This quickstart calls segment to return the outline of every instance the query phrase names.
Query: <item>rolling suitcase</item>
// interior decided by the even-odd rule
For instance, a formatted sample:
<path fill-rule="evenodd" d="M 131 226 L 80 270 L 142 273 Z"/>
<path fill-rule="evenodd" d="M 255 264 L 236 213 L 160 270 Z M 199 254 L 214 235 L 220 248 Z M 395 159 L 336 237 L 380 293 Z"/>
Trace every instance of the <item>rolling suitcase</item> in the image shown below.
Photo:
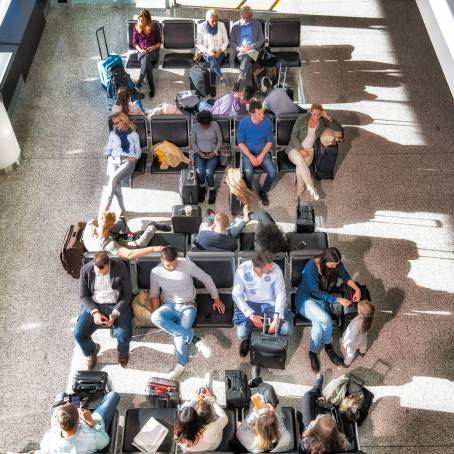
<path fill-rule="evenodd" d="M 151 404 L 151 408 L 176 408 L 180 403 L 179 383 L 176 381 L 158 377 L 151 377 L 148 381 L 146 386 L 145 393 Z"/>
<path fill-rule="evenodd" d="M 98 67 L 99 77 L 102 85 L 106 90 L 109 79 L 109 75 L 112 69 L 118 67 L 123 67 L 122 58 L 117 54 L 109 54 L 105 33 L 104 27 L 100 27 L 96 32 L 96 37 L 98 45 L 101 61 L 98 62 Z M 106 51 L 106 56 L 107 57 L 103 58 L 103 54 L 101 46 L 101 33 L 104 42 L 104 46 Z"/>
<path fill-rule="evenodd" d="M 83 370 L 77 372 L 73 378 L 72 387 L 73 393 L 77 394 L 82 399 L 88 401 L 89 408 L 95 408 L 102 400 L 105 395 L 112 390 L 112 385 L 107 373 L 104 371 L 97 371 L 93 370 L 87 371 Z"/>
<path fill-rule="evenodd" d="M 246 374 L 240 370 L 225 370 L 225 391 L 227 408 L 243 409 L 248 407 L 250 399 L 250 390 Z"/>
<path fill-rule="evenodd" d="M 252 365 L 275 369 L 285 369 L 285 365 L 287 356 L 288 342 L 288 337 L 279 335 L 277 329 L 275 334 L 268 334 L 266 331 L 268 319 L 264 313 L 263 327 L 263 331 L 253 331 L 251 335 L 250 348 L 250 360 Z M 278 320 L 278 327 L 279 325 L 279 318 Z"/>
<path fill-rule="evenodd" d="M 199 190 L 196 176 L 193 168 L 188 168 L 181 170 L 179 180 L 179 191 L 181 199 L 183 204 L 199 204 Z"/>
<path fill-rule="evenodd" d="M 210 95 L 211 87 L 211 73 L 209 68 L 205 67 L 200 64 L 198 64 L 189 69 L 190 90 L 195 90 L 198 95 L 202 97 L 206 97 Z"/>
<path fill-rule="evenodd" d="M 320 141 L 318 141 L 315 148 L 315 154 L 313 162 L 313 171 L 314 175 L 318 180 L 327 179 L 334 180 L 334 170 L 337 158 L 338 152 L 338 144 L 328 146 L 326 147 L 322 145 Z"/>
<path fill-rule="evenodd" d="M 294 98 L 294 91 L 292 87 L 290 87 L 290 85 L 286 83 L 287 70 L 287 66 L 285 66 L 285 68 L 284 73 L 282 70 L 282 63 L 279 63 L 279 67 L 278 80 L 276 86 L 275 84 L 275 88 L 279 88 L 285 91 L 286 93 L 293 102 Z M 281 77 L 282 71 L 283 73 L 282 80 L 281 81 Z"/>
<path fill-rule="evenodd" d="M 309 205 L 305 205 L 301 206 L 300 203 L 300 198 L 298 198 L 297 210 L 296 215 L 296 232 L 301 233 L 313 233 L 315 230 L 315 216 L 313 207 Z"/>
<path fill-rule="evenodd" d="M 347 328 L 350 323 L 358 314 L 357 303 L 352 303 L 351 305 L 346 307 L 342 307 L 340 326 L 342 332 Z M 360 284 L 357 281 L 356 284 L 360 287 L 361 293 L 361 299 L 364 300 L 371 301 L 370 293 L 366 285 Z M 352 301 L 354 292 L 351 288 L 346 285 L 343 285 L 340 292 L 342 296 Z"/>
<path fill-rule="evenodd" d="M 236 196 L 230 192 L 229 195 L 229 205 L 230 211 L 233 216 L 239 215 L 242 213 L 243 207 L 243 206 Z"/>
<path fill-rule="evenodd" d="M 63 266 L 67 273 L 76 278 L 80 278 L 80 271 L 83 261 L 83 255 L 86 250 L 81 238 L 86 225 L 83 221 L 78 223 L 70 226 L 65 235 L 60 254 L 60 259 Z"/>
<path fill-rule="evenodd" d="M 172 207 L 172 221 L 173 231 L 176 233 L 185 233 L 189 234 L 198 233 L 202 218 L 200 206 L 191 204 L 192 212 L 190 216 L 186 216 L 185 205 L 176 205 Z"/>

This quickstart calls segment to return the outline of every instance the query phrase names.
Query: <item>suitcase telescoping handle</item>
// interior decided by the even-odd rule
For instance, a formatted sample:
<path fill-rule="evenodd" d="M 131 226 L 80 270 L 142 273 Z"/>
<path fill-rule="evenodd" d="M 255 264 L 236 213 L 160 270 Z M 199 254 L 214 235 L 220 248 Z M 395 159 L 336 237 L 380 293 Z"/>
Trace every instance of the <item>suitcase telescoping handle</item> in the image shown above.
<path fill-rule="evenodd" d="M 108 48 L 105 32 L 105 30 L 104 26 L 96 30 L 96 37 L 101 60 L 104 60 L 102 52 L 100 38 L 102 32 L 102 36 L 104 43 L 104 44 L 106 51 L 106 59 L 110 54 Z"/>

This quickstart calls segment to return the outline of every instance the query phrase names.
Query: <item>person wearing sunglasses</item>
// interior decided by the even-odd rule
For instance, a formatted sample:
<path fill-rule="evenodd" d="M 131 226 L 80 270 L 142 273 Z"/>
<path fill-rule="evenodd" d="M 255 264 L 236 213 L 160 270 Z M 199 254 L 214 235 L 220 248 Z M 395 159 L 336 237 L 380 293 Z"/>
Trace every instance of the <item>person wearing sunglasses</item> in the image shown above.
<path fill-rule="evenodd" d="M 330 305 L 337 303 L 343 306 L 349 306 L 353 301 L 334 295 L 339 278 L 354 290 L 353 302 L 359 302 L 361 298 L 361 292 L 359 287 L 352 279 L 341 260 L 341 254 L 337 248 L 329 247 L 320 256 L 308 261 L 303 269 L 301 282 L 296 293 L 295 304 L 297 312 L 312 322 L 310 348 L 309 355 L 311 366 L 314 372 L 319 372 L 320 366 L 318 355 L 323 343 L 326 352 L 331 361 L 336 365 L 344 365 L 343 358 L 337 354 L 332 345 L 332 320 L 330 314 Z"/>
<path fill-rule="evenodd" d="M 115 194 L 121 210 L 121 216 L 126 216 L 126 210 L 123 199 L 121 183 L 124 179 L 130 177 L 134 171 L 137 162 L 141 155 L 140 139 L 138 133 L 134 130 L 134 126 L 130 121 L 126 114 L 121 112 L 113 115 L 112 118 L 113 129 L 110 133 L 108 143 L 103 152 L 108 156 L 108 162 L 107 173 L 109 177 L 109 181 L 108 185 L 109 191 L 107 201 L 103 211 L 109 211 Z"/>

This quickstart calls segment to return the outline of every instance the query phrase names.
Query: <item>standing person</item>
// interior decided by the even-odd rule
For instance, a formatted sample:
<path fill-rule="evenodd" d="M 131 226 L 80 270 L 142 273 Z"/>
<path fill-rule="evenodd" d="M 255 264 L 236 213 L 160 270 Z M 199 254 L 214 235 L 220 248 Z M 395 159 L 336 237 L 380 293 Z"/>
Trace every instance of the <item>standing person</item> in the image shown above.
<path fill-rule="evenodd" d="M 192 328 L 197 312 L 195 301 L 196 293 L 192 278 L 195 278 L 202 282 L 209 291 L 213 301 L 213 309 L 223 314 L 226 308 L 220 299 L 215 285 L 211 277 L 192 262 L 183 258 L 178 258 L 176 249 L 170 247 L 164 247 L 161 252 L 161 264 L 152 269 L 150 277 L 150 293 L 153 312 L 151 318 L 152 322 L 159 328 L 174 337 L 177 356 L 177 363 L 174 369 L 169 374 L 169 379 L 177 379 L 183 372 L 185 366 L 189 360 L 189 344 L 194 343 L 198 351 L 208 358 L 211 354 L 211 350 L 204 340 L 194 335 Z"/>
<path fill-rule="evenodd" d="M 310 112 L 300 115 L 297 119 L 293 127 L 289 144 L 285 150 L 291 162 L 295 164 L 296 168 L 296 172 L 297 198 L 302 195 L 306 187 L 309 192 L 315 201 L 320 199 L 314 187 L 313 180 L 309 168 L 312 162 L 314 155 L 314 144 L 319 138 L 324 129 L 328 127 L 331 129 L 340 131 L 342 129 L 341 125 L 324 110 L 321 104 L 315 103 L 311 107 Z"/>
<path fill-rule="evenodd" d="M 103 211 L 108 211 L 115 195 L 121 210 L 121 216 L 126 216 L 126 210 L 123 199 L 121 181 L 133 174 L 136 164 L 141 155 L 140 139 L 138 134 L 135 130 L 127 115 L 121 112 L 113 115 L 112 118 L 113 129 L 110 133 L 108 143 L 104 150 L 108 158 L 107 173 L 109 177 L 109 182 L 108 184 L 109 192 L 106 204 Z"/>
<path fill-rule="evenodd" d="M 82 268 L 80 278 L 80 293 L 81 311 L 74 332 L 74 336 L 83 353 L 87 358 L 87 366 L 90 371 L 97 364 L 97 355 L 100 349 L 100 344 L 94 343 L 92 335 L 102 324 L 112 328 L 118 344 L 118 362 L 123 368 L 127 365 L 129 358 L 129 348 L 132 335 L 132 318 L 131 307 L 132 293 L 129 272 L 122 261 L 111 261 L 107 253 L 99 250 L 95 255 L 93 261 L 86 264 Z"/>
<path fill-rule="evenodd" d="M 205 200 L 206 190 L 206 186 L 208 186 L 209 196 L 208 204 L 213 204 L 216 200 L 215 173 L 218 163 L 218 154 L 223 142 L 221 130 L 218 123 L 214 121 L 211 113 L 207 111 L 203 110 L 197 114 L 197 120 L 192 129 L 192 146 L 194 153 L 194 163 L 198 181 L 199 189 L 199 204 Z"/>
<path fill-rule="evenodd" d="M 241 341 L 239 353 L 242 358 L 249 352 L 250 338 L 253 328 L 263 329 L 263 314 L 273 319 L 267 333 L 273 334 L 278 330 L 279 334 L 291 336 L 293 313 L 286 310 L 287 298 L 284 277 L 281 269 L 273 260 L 272 254 L 267 251 L 260 251 L 255 253 L 254 257 L 238 266 L 234 279 L 234 286 L 232 292 L 232 297 L 235 303 L 235 309 L 233 317 L 233 323 L 236 328 L 237 335 Z M 280 323 L 278 327 L 278 318 Z"/>
<path fill-rule="evenodd" d="M 253 97 L 255 93 L 253 86 L 247 86 L 241 91 L 238 83 L 236 83 L 232 93 L 228 93 L 216 100 L 213 105 L 204 100 L 200 101 L 198 108 L 199 111 L 206 110 L 210 112 L 214 115 L 220 115 L 232 117 L 236 117 L 243 114 L 247 114 L 247 105 Z"/>
<path fill-rule="evenodd" d="M 247 54 L 248 51 L 253 50 L 259 51 L 264 44 L 265 40 L 262 26 L 260 22 L 252 18 L 252 10 L 250 6 L 245 5 L 240 8 L 240 15 L 241 19 L 235 22 L 232 27 L 230 39 L 230 46 L 235 52 L 240 64 L 240 74 L 239 79 L 243 79 L 250 85 L 252 85 L 252 64 L 254 60 Z"/>
<path fill-rule="evenodd" d="M 259 195 L 264 206 L 268 206 L 269 202 L 268 193 L 271 189 L 272 185 L 278 174 L 277 170 L 270 153 L 273 145 L 273 125 L 270 119 L 265 117 L 263 107 L 261 102 L 253 100 L 249 106 L 249 111 L 250 115 L 241 120 L 238 127 L 237 138 L 238 146 L 242 154 L 242 168 L 247 186 L 252 190 L 254 168 L 259 167 L 263 168 L 267 175 Z"/>
<path fill-rule="evenodd" d="M 342 339 L 342 344 L 347 353 L 343 363 L 348 366 L 352 363 L 355 356 L 356 351 L 359 350 L 360 355 L 364 355 L 367 350 L 367 334 L 371 327 L 375 313 L 375 308 L 369 301 L 359 301 L 357 307 L 358 311 L 358 315 L 352 320 L 343 334 Z"/>
<path fill-rule="evenodd" d="M 111 114 L 122 112 L 127 115 L 144 115 L 144 111 L 140 100 L 132 101 L 131 93 L 128 87 L 120 87 L 117 92 L 117 96 L 116 103 L 112 107 Z"/>
<path fill-rule="evenodd" d="M 262 80 L 262 85 L 261 89 L 264 93 L 266 97 L 263 102 L 263 107 L 272 112 L 276 117 L 282 114 L 295 113 L 299 112 L 298 107 L 282 88 L 274 87 L 272 82 L 269 77 L 265 76 Z"/>
<path fill-rule="evenodd" d="M 196 46 L 197 50 L 203 54 L 203 58 L 209 65 L 211 70 L 219 80 L 223 87 L 227 87 L 227 82 L 221 72 L 221 65 L 225 58 L 225 52 L 229 44 L 227 32 L 224 24 L 218 21 L 218 12 L 214 9 L 209 9 L 206 14 L 206 20 L 197 26 L 197 39 Z"/>
<path fill-rule="evenodd" d="M 335 295 L 334 292 L 339 278 L 354 290 L 353 302 L 357 302 L 362 298 L 360 289 L 350 276 L 341 260 L 341 254 L 337 248 L 329 247 L 320 256 L 308 261 L 304 267 L 302 274 L 302 279 L 296 293 L 295 304 L 297 311 L 312 322 L 309 357 L 313 371 L 317 373 L 320 369 L 318 354 L 323 343 L 327 354 L 334 365 L 344 365 L 343 358 L 336 353 L 332 345 L 332 321 L 330 313 L 330 305 L 337 302 L 343 306 L 348 306 L 353 303 L 349 300 Z"/>
<path fill-rule="evenodd" d="M 159 51 L 162 41 L 160 27 L 157 23 L 152 21 L 151 15 L 149 11 L 144 8 L 139 14 L 137 23 L 133 31 L 133 44 L 138 53 L 141 67 L 138 81 L 136 85 L 140 90 L 146 74 L 150 92 L 149 94 L 151 98 L 154 97 L 155 89 L 153 74 L 153 67 L 159 59 Z"/>

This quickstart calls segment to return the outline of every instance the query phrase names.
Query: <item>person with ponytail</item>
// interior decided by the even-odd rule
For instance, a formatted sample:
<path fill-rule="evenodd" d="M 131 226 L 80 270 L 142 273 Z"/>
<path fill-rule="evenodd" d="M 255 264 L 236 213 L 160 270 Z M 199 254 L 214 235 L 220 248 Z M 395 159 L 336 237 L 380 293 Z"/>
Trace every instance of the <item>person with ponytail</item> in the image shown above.
<path fill-rule="evenodd" d="M 364 355 L 367 350 L 367 334 L 370 329 L 371 328 L 375 312 L 374 306 L 369 302 L 364 300 L 359 302 L 357 306 L 358 314 L 349 324 L 342 337 L 342 344 L 347 353 L 344 362 L 345 366 L 349 366 L 352 362 L 355 356 L 357 350 L 359 350 L 360 355 Z"/>
<path fill-rule="evenodd" d="M 334 247 L 329 247 L 320 256 L 308 261 L 304 267 L 302 274 L 302 279 L 296 294 L 295 304 L 297 312 L 312 322 L 310 347 L 309 356 L 312 369 L 317 373 L 320 369 L 318 354 L 323 343 L 326 352 L 331 361 L 336 365 L 344 365 L 343 358 L 336 353 L 332 345 L 332 320 L 330 314 L 330 305 L 337 302 L 343 306 L 349 306 L 353 301 L 334 295 L 337 284 L 338 278 L 354 290 L 353 302 L 358 302 L 362 299 L 360 289 L 350 276 L 341 260 L 341 255 L 338 249 Z"/>

